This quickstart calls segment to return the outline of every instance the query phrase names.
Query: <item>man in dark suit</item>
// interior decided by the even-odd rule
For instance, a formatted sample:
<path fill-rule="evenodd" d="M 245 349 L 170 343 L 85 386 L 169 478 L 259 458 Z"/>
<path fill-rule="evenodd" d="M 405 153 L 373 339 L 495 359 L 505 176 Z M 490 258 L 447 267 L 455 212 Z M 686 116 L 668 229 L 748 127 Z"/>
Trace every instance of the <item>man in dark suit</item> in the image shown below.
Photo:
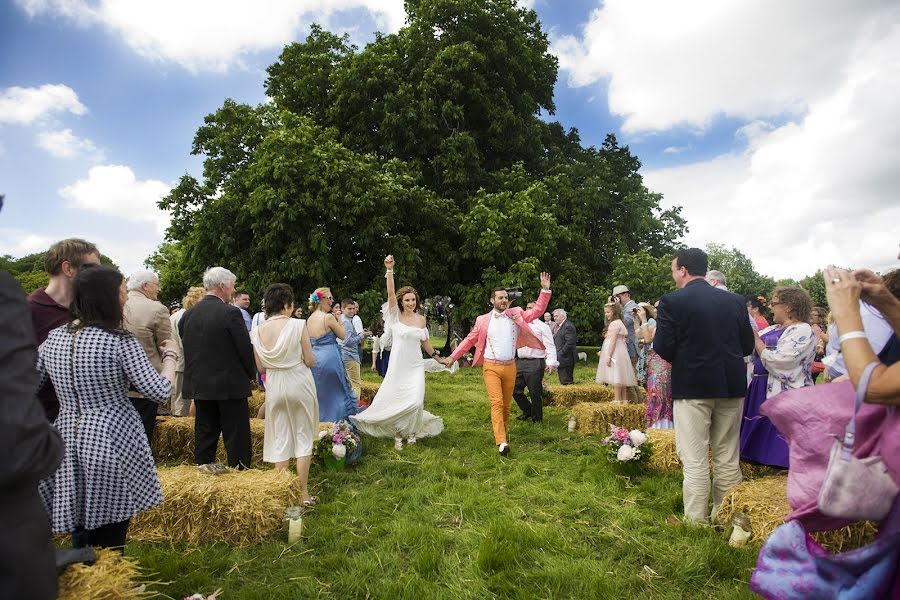
<path fill-rule="evenodd" d="M 738 295 L 712 287 L 704 278 L 708 267 L 708 256 L 700 249 L 690 248 L 678 251 L 672 262 L 672 275 L 678 290 L 661 297 L 658 309 L 654 351 L 672 364 L 671 382 L 677 451 L 683 465 L 683 488 L 685 516 L 688 521 L 706 523 L 711 513 L 708 504 L 710 487 L 708 454 L 711 448 L 714 467 L 713 482 L 713 513 L 717 509 L 729 489 L 741 481 L 739 462 L 739 439 L 743 400 L 747 388 L 746 370 L 743 358 L 754 349 L 754 335 L 747 316 L 745 300 Z"/>
<path fill-rule="evenodd" d="M 0 526 L 5 534 L 0 539 L 0 598 L 31 598 L 40 600 L 56 598 L 58 593 L 53 543 L 48 516 L 38 492 L 38 482 L 54 473 L 62 460 L 64 448 L 60 435 L 48 420 L 36 396 L 38 377 L 35 367 L 37 354 L 35 335 L 24 291 L 9 273 L 0 271 L 0 391 L 0 455 L 4 456 L 0 464 Z"/>
<path fill-rule="evenodd" d="M 185 372 L 183 385 L 184 395 L 194 399 L 196 412 L 195 431 L 195 460 L 198 465 L 214 462 L 220 432 L 223 436 L 229 467 L 248 468 L 251 462 L 251 444 L 247 398 L 250 394 L 250 381 L 255 375 L 255 363 L 250 339 L 240 309 L 230 304 L 236 280 L 235 275 L 223 267 L 212 267 L 204 273 L 203 282 L 207 295 L 183 315 L 178 326 L 184 348 Z"/>
<path fill-rule="evenodd" d="M 559 381 L 563 385 L 570 385 L 574 383 L 573 373 L 575 364 L 577 360 L 577 334 L 575 325 L 567 319 L 567 312 L 562 309 L 555 309 L 552 314 L 557 327 L 553 335 L 557 353 L 557 359 L 559 363 L 558 372 Z"/>

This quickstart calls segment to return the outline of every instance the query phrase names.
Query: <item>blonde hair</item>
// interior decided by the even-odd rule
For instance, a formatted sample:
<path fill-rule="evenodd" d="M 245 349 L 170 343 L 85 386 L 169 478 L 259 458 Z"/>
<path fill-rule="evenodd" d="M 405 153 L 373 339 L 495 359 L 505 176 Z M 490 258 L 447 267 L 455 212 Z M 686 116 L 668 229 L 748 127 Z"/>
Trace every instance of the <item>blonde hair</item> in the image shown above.
<path fill-rule="evenodd" d="M 182 308 L 186 310 L 195 305 L 205 294 L 205 288 L 197 286 L 192 286 L 187 291 L 182 300 Z"/>
<path fill-rule="evenodd" d="M 330 288 L 326 287 L 318 287 L 310 296 L 316 294 L 324 296 L 325 292 L 331 292 Z M 309 301 L 308 304 L 310 315 L 318 309 L 322 302 L 314 303 L 312 301 Z"/>

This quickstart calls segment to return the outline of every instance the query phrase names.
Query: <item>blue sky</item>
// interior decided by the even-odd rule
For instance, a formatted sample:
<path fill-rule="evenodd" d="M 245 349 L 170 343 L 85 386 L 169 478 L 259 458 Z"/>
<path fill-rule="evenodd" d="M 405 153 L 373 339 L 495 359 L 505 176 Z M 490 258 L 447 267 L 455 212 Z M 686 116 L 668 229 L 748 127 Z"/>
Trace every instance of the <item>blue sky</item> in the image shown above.
<path fill-rule="evenodd" d="M 769 0 L 736 0 L 729 3 L 657 0 L 535 0 L 526 3 L 537 12 L 560 60 L 554 120 L 578 129 L 585 143 L 596 145 L 611 131 L 641 159 L 648 187 L 665 195 L 665 204 L 682 204 L 691 229 L 685 241 L 697 245 L 715 242 L 736 246 L 749 255 L 761 271 L 774 275 L 801 277 L 829 263 L 887 268 L 895 263 L 900 207 L 894 196 L 900 187 L 900 127 L 893 116 L 900 99 L 900 14 L 892 2 L 875 0 L 777 3 Z M 189 155 L 191 141 L 204 116 L 220 107 L 225 98 L 255 104 L 263 101 L 264 68 L 275 60 L 284 43 L 303 39 L 312 21 L 349 35 L 361 47 L 378 31 L 394 31 L 403 24 L 401 0 L 273 0 L 251 4 L 232 0 L 13 0 L 0 5 L 0 192 L 8 196 L 0 220 L 0 252 L 18 256 L 43 249 L 60 237 L 82 236 L 94 241 L 127 271 L 136 269 L 161 240 L 166 218 L 153 205 L 185 172 L 200 176 L 202 158 Z"/>

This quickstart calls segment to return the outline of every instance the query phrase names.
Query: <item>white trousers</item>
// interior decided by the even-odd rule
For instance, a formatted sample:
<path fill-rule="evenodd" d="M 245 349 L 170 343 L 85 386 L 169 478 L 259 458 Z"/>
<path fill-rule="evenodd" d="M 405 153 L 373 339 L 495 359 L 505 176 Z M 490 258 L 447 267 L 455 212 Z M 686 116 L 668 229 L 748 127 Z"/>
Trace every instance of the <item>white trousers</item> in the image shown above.
<path fill-rule="evenodd" d="M 683 466 L 683 488 L 685 518 L 693 522 L 706 523 L 711 515 L 715 513 L 728 491 L 742 480 L 739 461 L 740 425 L 742 416 L 743 398 L 717 398 L 713 399 L 677 399 L 673 401 L 673 413 L 676 441 L 676 449 Z M 709 492 L 710 488 L 709 459 L 710 449 L 713 462 L 713 509 L 709 510 Z"/>

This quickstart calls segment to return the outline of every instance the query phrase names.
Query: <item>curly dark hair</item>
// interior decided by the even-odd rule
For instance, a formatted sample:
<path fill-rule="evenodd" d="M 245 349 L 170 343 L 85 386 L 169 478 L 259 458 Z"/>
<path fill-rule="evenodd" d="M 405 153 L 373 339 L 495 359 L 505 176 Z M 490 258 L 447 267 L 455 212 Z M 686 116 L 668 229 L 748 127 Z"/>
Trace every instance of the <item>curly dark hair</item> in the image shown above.
<path fill-rule="evenodd" d="M 289 284 L 283 283 L 274 283 L 267 288 L 264 294 L 264 301 L 265 313 L 267 318 L 280 313 L 286 308 L 290 307 L 295 301 L 294 293 L 292 288 Z"/>
<path fill-rule="evenodd" d="M 779 287 L 772 292 L 773 304 L 777 302 L 786 305 L 788 308 L 790 317 L 799 322 L 810 323 L 812 311 L 814 306 L 813 302 L 809 294 L 804 289 L 797 287 Z"/>

